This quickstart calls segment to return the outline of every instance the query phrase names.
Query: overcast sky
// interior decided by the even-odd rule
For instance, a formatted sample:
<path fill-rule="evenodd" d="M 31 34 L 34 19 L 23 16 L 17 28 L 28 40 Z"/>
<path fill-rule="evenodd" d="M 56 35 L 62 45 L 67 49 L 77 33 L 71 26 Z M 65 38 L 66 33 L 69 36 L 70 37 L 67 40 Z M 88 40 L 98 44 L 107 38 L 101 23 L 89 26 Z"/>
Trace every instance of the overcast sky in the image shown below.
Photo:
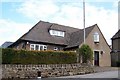
<path fill-rule="evenodd" d="M 0 5 L 0 45 L 6 41 L 10 41 L 14 42 L 15 41 L 19 38 L 31 28 L 40 20 L 49 22 L 56 23 L 60 24 L 77 28 L 83 29 L 83 5 L 82 0 L 1 0 Z M 118 30 L 118 0 L 86 0 L 86 22 L 86 27 L 96 24 L 98 24 L 98 25 L 106 39 L 109 44 L 111 44 L 111 38 Z"/>

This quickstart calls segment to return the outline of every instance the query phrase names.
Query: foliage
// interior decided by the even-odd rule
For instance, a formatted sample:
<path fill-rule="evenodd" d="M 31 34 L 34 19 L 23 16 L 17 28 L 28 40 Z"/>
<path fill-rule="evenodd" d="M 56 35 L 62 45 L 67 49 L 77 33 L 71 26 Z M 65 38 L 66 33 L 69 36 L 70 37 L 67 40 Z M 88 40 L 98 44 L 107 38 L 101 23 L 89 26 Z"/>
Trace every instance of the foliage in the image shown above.
<path fill-rule="evenodd" d="M 2 49 L 2 63 L 5 64 L 63 64 L 72 63 L 76 63 L 76 54 L 75 52 L 61 51 L 35 51 L 19 50 L 11 49 L 7 48 L 9 49 Z"/>
<path fill-rule="evenodd" d="M 84 44 L 81 46 L 82 47 L 78 49 L 79 54 L 82 58 L 82 62 L 84 63 L 88 63 L 87 62 L 92 60 L 93 58 L 93 52 L 91 48 L 88 46 L 90 45 Z"/>

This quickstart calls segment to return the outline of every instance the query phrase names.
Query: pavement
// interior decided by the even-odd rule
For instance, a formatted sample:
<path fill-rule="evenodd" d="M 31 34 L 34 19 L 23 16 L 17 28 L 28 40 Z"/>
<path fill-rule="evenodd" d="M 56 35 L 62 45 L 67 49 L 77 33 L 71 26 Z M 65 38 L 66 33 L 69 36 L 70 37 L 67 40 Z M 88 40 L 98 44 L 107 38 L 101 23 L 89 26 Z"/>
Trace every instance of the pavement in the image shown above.
<path fill-rule="evenodd" d="M 117 68 L 119 67 L 93 67 L 95 71 L 95 73 L 88 74 L 80 75 L 67 76 L 57 77 L 60 78 L 117 78 L 118 79 L 119 78 L 120 80 L 119 72 L 120 74 L 120 69 Z"/>
<path fill-rule="evenodd" d="M 67 76 L 59 77 L 60 78 L 118 78 L 118 71 L 106 71 L 104 72 L 93 73 L 89 74 L 81 75 Z"/>
<path fill-rule="evenodd" d="M 111 71 L 115 71 L 118 70 L 116 71 L 120 70 L 120 66 L 119 68 L 117 67 L 93 67 L 95 72 L 100 72 Z"/>

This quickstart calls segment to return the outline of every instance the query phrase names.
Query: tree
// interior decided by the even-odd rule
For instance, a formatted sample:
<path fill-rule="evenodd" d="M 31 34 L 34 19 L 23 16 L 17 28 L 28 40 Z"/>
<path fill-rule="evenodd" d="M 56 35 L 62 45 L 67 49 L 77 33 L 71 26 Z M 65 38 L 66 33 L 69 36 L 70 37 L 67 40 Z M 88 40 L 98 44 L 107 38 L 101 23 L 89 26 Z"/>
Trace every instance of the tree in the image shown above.
<path fill-rule="evenodd" d="M 82 59 L 82 63 L 87 63 L 92 61 L 93 57 L 93 52 L 89 45 L 85 44 L 84 43 L 81 47 L 81 48 L 78 49 L 78 52 L 80 56 Z"/>

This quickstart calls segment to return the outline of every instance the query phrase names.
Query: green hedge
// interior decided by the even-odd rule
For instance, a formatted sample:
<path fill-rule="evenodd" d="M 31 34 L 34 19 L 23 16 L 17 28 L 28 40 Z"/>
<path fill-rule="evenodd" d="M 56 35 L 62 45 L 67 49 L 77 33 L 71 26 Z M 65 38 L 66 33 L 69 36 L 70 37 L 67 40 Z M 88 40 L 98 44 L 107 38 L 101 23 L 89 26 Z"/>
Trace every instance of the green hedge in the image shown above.
<path fill-rule="evenodd" d="M 2 49 L 2 63 L 5 64 L 65 64 L 72 63 L 76 63 L 76 59 L 77 59 L 76 57 L 76 53 L 75 52 L 59 51 L 30 51 L 22 50 L 6 49 Z"/>

